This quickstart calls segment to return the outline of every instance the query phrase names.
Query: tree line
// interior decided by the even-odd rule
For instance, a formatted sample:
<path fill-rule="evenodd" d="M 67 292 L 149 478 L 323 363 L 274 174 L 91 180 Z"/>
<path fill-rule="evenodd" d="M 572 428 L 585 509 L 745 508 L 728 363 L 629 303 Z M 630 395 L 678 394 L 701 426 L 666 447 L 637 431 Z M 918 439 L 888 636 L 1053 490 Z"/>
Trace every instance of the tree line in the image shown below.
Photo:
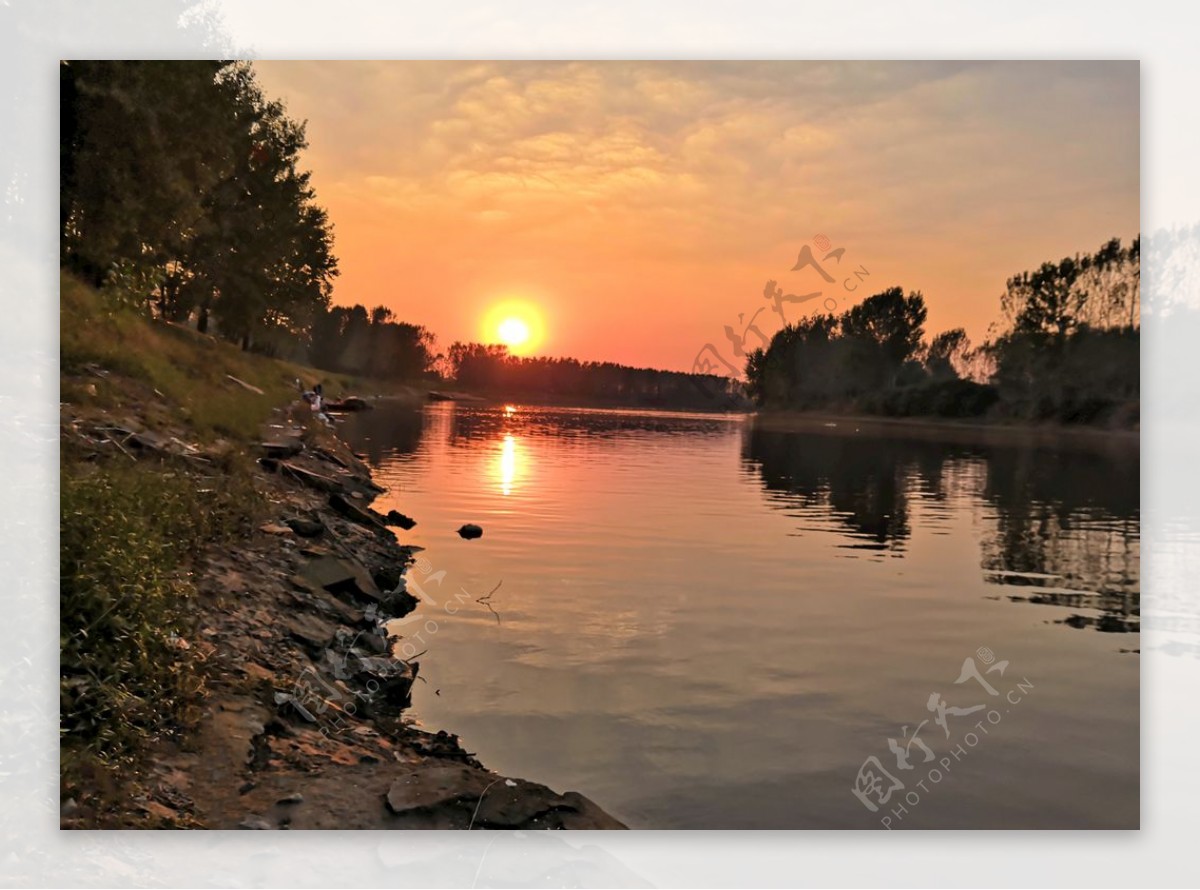
<path fill-rule="evenodd" d="M 740 382 L 721 376 L 631 367 L 609 362 L 588 362 L 570 358 L 520 357 L 509 354 L 503 345 L 456 342 L 450 346 L 441 363 L 442 372 L 463 388 L 513 398 L 533 398 L 654 407 L 735 408 L 747 406 Z"/>
<path fill-rule="evenodd" d="M 305 125 L 289 118 L 280 102 L 265 96 L 249 63 L 222 61 L 65 61 L 60 63 L 60 213 L 62 266 L 112 295 L 174 321 L 194 317 L 198 327 L 250 346 L 269 350 L 308 336 L 315 318 L 327 309 L 337 266 L 328 214 L 316 201 L 309 173 L 298 166 L 299 153 L 306 147 Z"/>
<path fill-rule="evenodd" d="M 948 330 L 926 340 L 927 308 L 922 294 L 892 287 L 839 314 L 819 314 L 781 328 L 766 347 L 747 356 L 747 391 L 759 406 L 805 409 L 843 409 L 898 416 L 921 415 L 975 417 L 987 414 L 1024 420 L 1135 423 L 1139 384 L 1140 284 L 1140 238 L 1125 246 L 1113 238 L 1094 253 L 1069 257 L 1011 277 L 1001 299 L 1003 322 L 993 327 L 986 342 L 974 348 L 963 329 Z"/>

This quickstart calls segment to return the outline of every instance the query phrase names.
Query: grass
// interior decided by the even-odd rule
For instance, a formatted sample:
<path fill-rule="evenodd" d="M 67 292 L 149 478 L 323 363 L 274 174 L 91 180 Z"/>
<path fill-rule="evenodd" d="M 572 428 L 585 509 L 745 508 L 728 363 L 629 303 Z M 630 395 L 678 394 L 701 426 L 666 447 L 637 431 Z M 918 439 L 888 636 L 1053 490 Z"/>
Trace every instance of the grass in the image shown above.
<path fill-rule="evenodd" d="M 188 606 L 192 591 L 185 569 L 192 555 L 210 544 L 242 534 L 258 514 L 258 503 L 249 474 L 223 474 L 218 483 L 196 476 L 191 470 L 164 463 L 151 467 L 112 460 L 98 465 L 73 461 L 65 448 L 61 484 L 60 732 L 64 743 L 64 769 L 68 771 L 72 755 L 116 768 L 129 763 L 145 744 L 188 723 L 204 683 L 185 642 L 191 631 Z"/>
<path fill-rule="evenodd" d="M 153 321 L 143 314 L 107 299 L 104 295 L 65 273 L 60 276 L 60 305 L 61 369 L 64 375 L 63 396 L 68 402 L 86 397 L 78 380 L 69 379 L 86 373 L 88 364 L 149 385 L 173 408 L 176 420 L 186 425 L 199 440 L 211 440 L 224 436 L 245 440 L 255 439 L 273 408 L 296 398 L 296 378 L 309 385 L 322 380 L 329 395 L 356 389 L 356 379 L 250 353 L 234 345 L 180 326 Z M 107 391 L 102 382 L 94 382 L 100 406 L 119 405 L 119 395 Z M 263 390 L 263 395 L 251 392 L 228 379 L 229 374 Z"/>
<path fill-rule="evenodd" d="M 204 445 L 210 464 L 143 454 L 136 462 L 117 450 L 99 454 L 71 435 L 64 436 L 61 461 L 60 718 L 62 796 L 89 800 L 88 810 L 122 812 L 140 773 L 143 756 L 156 741 L 182 733 L 197 719 L 205 688 L 205 671 L 189 641 L 195 627 L 191 568 L 209 546 L 242 538 L 265 513 L 264 499 L 255 487 L 253 447 L 273 409 L 297 399 L 295 380 L 323 381 L 327 391 L 353 388 L 353 379 L 247 353 L 232 345 L 184 328 L 155 321 L 65 274 L 61 279 L 61 392 L 65 419 L 82 418 L 83 427 L 130 423 Z M 228 380 L 230 374 L 264 391 L 260 395 Z"/>

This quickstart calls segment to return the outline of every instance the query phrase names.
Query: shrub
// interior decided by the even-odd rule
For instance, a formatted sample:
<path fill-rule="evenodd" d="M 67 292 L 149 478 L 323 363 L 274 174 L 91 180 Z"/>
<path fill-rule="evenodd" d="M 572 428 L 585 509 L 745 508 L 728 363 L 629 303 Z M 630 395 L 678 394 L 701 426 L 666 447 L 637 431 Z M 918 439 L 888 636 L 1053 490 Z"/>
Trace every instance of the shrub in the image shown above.
<path fill-rule="evenodd" d="M 167 464 L 80 466 L 63 463 L 61 496 L 60 731 L 64 744 L 64 768 L 68 753 L 83 754 L 113 766 L 133 756 L 145 742 L 187 722 L 204 682 L 184 641 L 189 630 L 188 600 L 193 590 L 184 570 L 194 552 L 212 542 L 232 537 L 255 517 L 257 501 L 249 475 L 222 476 L 219 484 Z"/>

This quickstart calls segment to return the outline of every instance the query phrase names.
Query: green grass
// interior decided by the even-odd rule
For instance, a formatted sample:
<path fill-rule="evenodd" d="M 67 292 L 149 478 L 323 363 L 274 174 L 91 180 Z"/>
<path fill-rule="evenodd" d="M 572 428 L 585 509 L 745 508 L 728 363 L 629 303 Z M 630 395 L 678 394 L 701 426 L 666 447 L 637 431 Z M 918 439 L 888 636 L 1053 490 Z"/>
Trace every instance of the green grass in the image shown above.
<path fill-rule="evenodd" d="M 189 560 L 207 545 L 243 534 L 258 516 L 259 502 L 248 472 L 222 473 L 219 478 L 200 476 L 187 467 L 155 462 L 78 462 L 64 449 L 61 484 L 60 593 L 60 731 L 63 739 L 64 775 L 69 775 L 72 760 L 88 759 L 116 768 L 129 762 L 148 742 L 186 724 L 204 683 L 190 650 L 178 642 L 191 634 L 189 602 L 193 591 L 186 570 Z"/>
<path fill-rule="evenodd" d="M 273 409 L 296 399 L 295 380 L 324 380 L 327 391 L 351 385 L 350 379 L 247 353 L 228 343 L 152 319 L 66 275 L 61 278 L 61 397 L 70 407 L 63 412 L 99 422 L 129 420 L 202 444 L 224 438 L 226 446 L 206 445 L 211 464 L 143 455 L 136 462 L 118 451 L 97 455 L 70 435 L 63 439 L 61 460 L 60 713 L 62 791 L 120 813 L 139 772 L 140 758 L 156 740 L 176 734 L 196 721 L 205 686 L 205 671 L 189 643 L 195 626 L 194 591 L 190 571 L 208 546 L 242 538 L 262 516 L 266 505 L 254 485 L 253 447 Z M 244 389 L 226 378 L 231 374 L 263 390 L 262 395 Z M 108 374 L 90 374 L 87 365 L 97 365 Z"/>
<path fill-rule="evenodd" d="M 308 385 L 322 380 L 329 395 L 354 390 L 355 379 L 245 352 L 240 347 L 183 327 L 155 321 L 64 273 L 60 279 L 60 306 L 61 368 L 65 376 L 83 374 L 88 363 L 141 382 L 158 391 L 176 412 L 176 418 L 190 427 L 197 438 L 211 440 L 224 435 L 247 441 L 256 437 L 272 409 L 296 398 L 295 380 L 299 378 Z M 120 393 L 107 392 L 102 383 L 96 383 L 101 405 L 120 404 Z M 264 396 L 253 393 L 228 380 L 229 374 L 263 390 Z M 81 398 L 78 382 L 64 383 L 64 398 Z"/>

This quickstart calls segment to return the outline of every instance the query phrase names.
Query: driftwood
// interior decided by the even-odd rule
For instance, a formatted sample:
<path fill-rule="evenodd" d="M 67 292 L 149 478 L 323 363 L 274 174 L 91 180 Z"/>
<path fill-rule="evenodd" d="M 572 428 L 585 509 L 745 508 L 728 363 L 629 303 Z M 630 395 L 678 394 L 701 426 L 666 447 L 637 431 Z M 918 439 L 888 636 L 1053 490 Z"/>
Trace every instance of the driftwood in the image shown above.
<path fill-rule="evenodd" d="M 255 393 L 259 395 L 264 395 L 264 391 L 258 387 L 244 381 L 232 375 L 228 374 L 226 376 L 227 379 L 248 391 Z"/>
<path fill-rule="evenodd" d="M 280 461 L 278 465 L 279 471 L 302 483 L 318 490 L 329 492 L 340 492 L 343 487 L 342 483 L 337 479 L 307 470 L 285 461 Z"/>

